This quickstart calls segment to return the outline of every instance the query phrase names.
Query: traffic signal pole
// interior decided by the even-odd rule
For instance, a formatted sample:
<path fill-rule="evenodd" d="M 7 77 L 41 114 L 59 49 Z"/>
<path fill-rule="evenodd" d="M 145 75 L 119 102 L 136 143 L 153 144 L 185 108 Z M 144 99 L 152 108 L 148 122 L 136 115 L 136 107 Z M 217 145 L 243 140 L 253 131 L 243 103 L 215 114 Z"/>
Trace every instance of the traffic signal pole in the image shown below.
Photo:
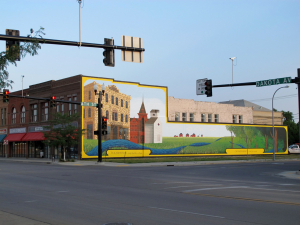
<path fill-rule="evenodd" d="M 101 125 L 102 119 L 102 106 L 101 108 L 102 93 L 103 92 L 99 91 L 98 106 L 98 162 L 102 162 L 102 123 Z"/>
<path fill-rule="evenodd" d="M 143 48 L 128 47 L 124 46 L 119 46 L 104 44 L 89 43 L 81 42 L 69 41 L 61 40 L 49 39 L 39 38 L 35 38 L 20 36 L 0 35 L 0 40 L 13 41 L 28 42 L 37 41 L 38 43 L 45 44 L 52 44 L 61 45 L 87 47 L 97 48 L 114 49 L 125 50 L 132 51 L 136 51 L 141 52 L 146 50 Z"/>

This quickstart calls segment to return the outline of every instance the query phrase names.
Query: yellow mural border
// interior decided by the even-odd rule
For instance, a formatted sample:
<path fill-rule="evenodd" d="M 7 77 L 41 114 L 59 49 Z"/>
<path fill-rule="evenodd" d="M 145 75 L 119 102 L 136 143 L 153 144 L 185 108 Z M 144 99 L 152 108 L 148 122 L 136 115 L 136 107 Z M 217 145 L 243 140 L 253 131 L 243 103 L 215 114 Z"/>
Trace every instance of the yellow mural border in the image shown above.
<path fill-rule="evenodd" d="M 121 81 L 116 80 L 112 78 L 96 77 L 86 76 L 82 76 L 82 88 L 81 93 L 82 93 L 81 97 L 82 97 L 81 101 L 84 102 L 84 85 L 86 81 L 91 80 L 98 81 L 96 80 L 103 81 L 107 81 L 112 83 L 121 84 L 134 85 L 139 87 L 160 89 L 165 92 L 165 103 L 166 123 L 176 124 L 197 125 L 213 125 L 222 126 L 226 125 L 231 126 L 239 126 L 262 127 L 273 127 L 272 125 L 244 124 L 233 123 L 235 124 L 227 123 L 218 123 L 198 122 L 194 122 L 168 121 L 168 86 L 160 86 L 141 84 L 137 82 Z M 225 154 L 179 154 L 157 155 L 152 155 L 136 156 L 133 154 L 129 154 L 132 156 L 127 156 L 128 158 L 131 157 L 171 157 L 194 156 L 227 156 L 232 154 L 223 153 Z M 89 156 L 85 154 L 84 149 L 83 136 L 82 134 L 81 145 L 81 150 L 82 156 L 81 154 L 82 159 L 98 158 L 98 156 Z M 273 128 L 283 128 L 286 130 L 286 134 L 287 148 L 285 152 L 279 153 L 275 153 L 277 155 L 284 154 L 288 154 L 288 130 L 287 126 L 279 126 L 277 125 Z M 102 155 L 102 158 L 124 158 L 122 157 L 111 157 Z M 124 151 L 134 151 L 136 150 L 121 149 L 117 150 Z M 82 117 L 81 126 L 84 127 L 84 121 Z M 270 155 L 274 153 L 262 153 L 264 155 Z M 83 107 L 81 107 L 82 113 L 83 116 Z M 239 153 L 235 155 L 240 155 Z M 147 149 L 143 149 L 144 151 Z M 244 155 L 246 154 L 241 154 Z"/>

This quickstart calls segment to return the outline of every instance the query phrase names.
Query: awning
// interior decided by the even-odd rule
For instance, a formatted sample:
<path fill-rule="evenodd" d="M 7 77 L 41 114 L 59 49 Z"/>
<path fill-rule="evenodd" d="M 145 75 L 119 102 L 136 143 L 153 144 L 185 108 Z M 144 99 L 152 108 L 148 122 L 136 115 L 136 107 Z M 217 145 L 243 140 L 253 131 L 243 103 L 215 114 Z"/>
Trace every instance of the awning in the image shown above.
<path fill-rule="evenodd" d="M 6 136 L 6 134 L 2 134 L 1 136 L 0 134 L 0 142 L 3 142 L 3 140 Z"/>
<path fill-rule="evenodd" d="M 22 141 L 41 141 L 45 140 L 45 138 L 42 132 L 33 132 L 31 133 L 26 133 L 26 134 L 22 139 Z"/>
<path fill-rule="evenodd" d="M 4 140 L 8 140 L 10 142 L 16 142 L 21 141 L 23 137 L 26 133 L 19 133 L 15 134 L 8 134 L 4 139 Z"/>

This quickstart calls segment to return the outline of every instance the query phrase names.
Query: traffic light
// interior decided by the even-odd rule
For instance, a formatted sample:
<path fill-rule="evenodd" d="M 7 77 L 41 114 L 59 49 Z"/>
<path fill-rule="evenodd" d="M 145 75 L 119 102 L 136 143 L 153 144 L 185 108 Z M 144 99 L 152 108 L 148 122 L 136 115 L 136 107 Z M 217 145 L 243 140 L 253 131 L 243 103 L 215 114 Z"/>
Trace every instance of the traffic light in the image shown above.
<path fill-rule="evenodd" d="M 107 117 L 102 117 L 102 124 L 101 122 L 102 128 L 101 126 L 102 129 L 101 130 L 103 135 L 106 135 L 107 133 Z"/>
<path fill-rule="evenodd" d="M 14 59 L 17 61 L 20 61 L 20 41 L 14 40 L 6 40 L 6 52 L 10 55 L 14 55 Z M 6 35 L 15 36 L 20 36 L 20 34 L 19 30 L 6 29 Z"/>
<path fill-rule="evenodd" d="M 105 66 L 115 67 L 113 66 L 115 66 L 115 62 L 114 49 L 112 48 L 104 48 L 103 56 L 104 56 L 103 62 Z M 104 38 L 104 44 L 107 45 L 112 45 L 113 47 L 114 43 L 114 40 L 112 39 Z"/>
<path fill-rule="evenodd" d="M 56 107 L 56 98 L 57 97 L 53 96 L 51 97 L 50 98 L 50 108 L 52 108 Z"/>
<path fill-rule="evenodd" d="M 4 103 L 8 103 L 9 101 L 9 90 L 7 89 L 3 89 L 3 101 Z"/>
<path fill-rule="evenodd" d="M 210 79 L 211 80 L 206 80 L 205 85 L 205 94 L 208 96 L 206 97 L 211 97 L 212 95 L 212 80 Z"/>

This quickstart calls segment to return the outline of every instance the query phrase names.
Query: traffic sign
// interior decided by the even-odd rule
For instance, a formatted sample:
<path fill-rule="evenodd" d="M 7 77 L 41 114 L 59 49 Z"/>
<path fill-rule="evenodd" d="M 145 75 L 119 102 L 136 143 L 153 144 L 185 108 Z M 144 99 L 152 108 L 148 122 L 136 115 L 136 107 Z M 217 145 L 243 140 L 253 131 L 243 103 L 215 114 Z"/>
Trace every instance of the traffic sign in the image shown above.
<path fill-rule="evenodd" d="M 89 102 L 81 102 L 81 106 L 86 106 L 93 107 L 97 107 L 98 104 L 97 103 Z"/>
<path fill-rule="evenodd" d="M 256 87 L 259 87 L 268 86 L 282 84 L 290 83 L 292 82 L 292 78 L 290 77 L 282 77 L 284 78 L 279 78 L 266 80 L 256 81 Z"/>
<path fill-rule="evenodd" d="M 8 145 L 8 140 L 4 140 L 3 143 L 4 145 Z"/>
<path fill-rule="evenodd" d="M 196 82 L 196 94 L 199 95 L 204 95 L 205 93 L 205 83 L 207 79 L 207 78 L 203 79 L 198 79 Z"/>

